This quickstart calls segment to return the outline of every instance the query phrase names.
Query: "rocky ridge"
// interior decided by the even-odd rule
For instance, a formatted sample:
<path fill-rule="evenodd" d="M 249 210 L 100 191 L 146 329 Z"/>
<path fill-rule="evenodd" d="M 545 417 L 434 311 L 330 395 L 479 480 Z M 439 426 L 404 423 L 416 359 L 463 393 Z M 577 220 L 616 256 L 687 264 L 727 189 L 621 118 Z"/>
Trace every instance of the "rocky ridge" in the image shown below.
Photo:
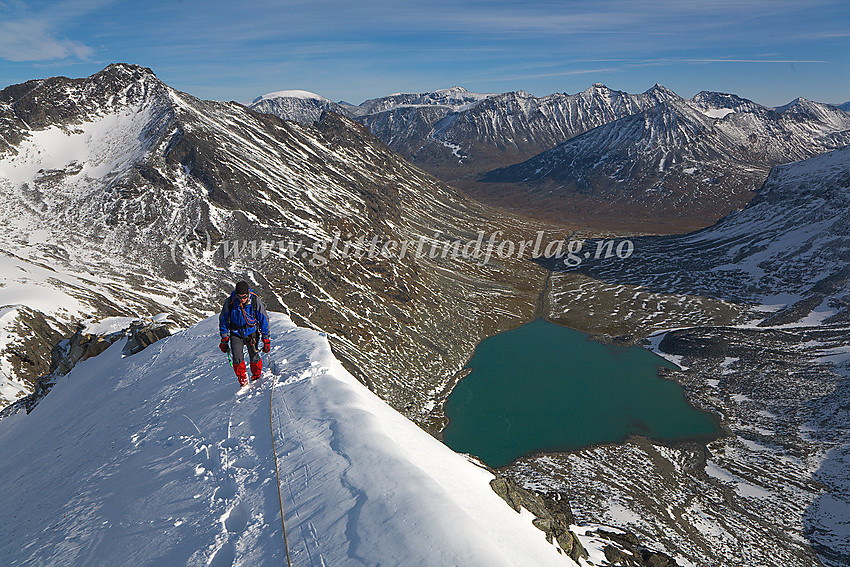
<path fill-rule="evenodd" d="M 24 410 L 28 413 L 46 396 L 59 380 L 71 371 L 78 363 L 99 355 L 114 343 L 120 340 L 126 340 L 122 353 L 126 356 L 136 354 L 157 341 L 171 335 L 169 323 L 153 319 L 143 320 L 139 319 L 131 322 L 127 327 L 120 330 L 113 330 L 89 332 L 85 325 L 80 324 L 74 333 L 56 343 L 50 351 L 50 364 L 46 373 L 39 375 L 32 392 L 0 409 L 0 419 L 4 418 Z"/>

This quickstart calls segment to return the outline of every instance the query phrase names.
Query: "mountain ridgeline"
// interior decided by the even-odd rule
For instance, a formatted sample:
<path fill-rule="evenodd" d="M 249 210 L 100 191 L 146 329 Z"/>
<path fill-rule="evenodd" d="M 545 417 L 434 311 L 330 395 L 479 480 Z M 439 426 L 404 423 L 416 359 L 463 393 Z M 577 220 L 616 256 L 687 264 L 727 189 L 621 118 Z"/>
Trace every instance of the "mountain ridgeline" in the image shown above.
<path fill-rule="evenodd" d="M 850 143 L 850 114 L 838 107 L 801 99 L 779 108 L 769 108 L 729 93 L 702 92 L 688 100 L 657 84 L 641 95 L 616 91 L 598 83 L 575 95 L 558 93 L 538 98 L 522 91 L 499 94 L 472 94 L 459 87 L 430 93 L 395 95 L 367 101 L 358 106 L 339 105 L 337 110 L 355 118 L 406 159 L 482 201 L 534 217 L 602 229 L 674 232 L 706 226 L 730 211 L 740 209 L 753 196 L 772 166 L 810 157 Z M 299 107 L 313 103 L 270 94 L 252 106 L 296 122 L 306 115 Z"/>

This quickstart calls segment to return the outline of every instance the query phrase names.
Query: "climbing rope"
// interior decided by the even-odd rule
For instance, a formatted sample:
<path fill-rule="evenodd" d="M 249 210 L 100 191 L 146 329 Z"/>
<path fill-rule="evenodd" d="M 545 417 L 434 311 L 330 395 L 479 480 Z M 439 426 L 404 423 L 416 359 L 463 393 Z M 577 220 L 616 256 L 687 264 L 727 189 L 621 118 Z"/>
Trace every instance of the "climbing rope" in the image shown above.
<path fill-rule="evenodd" d="M 249 316 L 246 311 L 244 306 L 241 301 L 238 300 L 242 315 L 245 320 L 248 327 L 253 327 L 259 331 L 257 327 L 257 323 L 256 312 L 254 312 L 254 317 Z M 253 305 L 253 301 L 256 296 L 252 291 L 251 295 L 252 307 Z"/>
<path fill-rule="evenodd" d="M 269 412 L 270 420 L 270 427 L 274 454 L 273 454 L 277 483 L 280 511 L 281 523 L 287 562 L 288 567 L 291 567 L 290 556 L 288 546 L 286 529 L 284 519 L 284 510 L 282 502 L 281 483 L 277 455 L 273 417 L 273 396 L 277 381 L 278 375 L 273 372 L 274 377 L 271 388 L 270 399 L 270 408 Z M 271 357 L 269 357 L 270 371 L 271 369 Z"/>

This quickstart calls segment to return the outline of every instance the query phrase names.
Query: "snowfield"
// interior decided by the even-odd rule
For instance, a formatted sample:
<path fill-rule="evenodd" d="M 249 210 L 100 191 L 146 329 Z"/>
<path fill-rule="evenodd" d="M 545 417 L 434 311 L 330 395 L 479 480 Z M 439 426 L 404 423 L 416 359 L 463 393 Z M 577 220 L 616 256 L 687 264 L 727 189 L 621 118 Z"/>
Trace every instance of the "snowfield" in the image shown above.
<path fill-rule="evenodd" d="M 492 474 L 442 445 L 361 385 L 335 359 L 323 334 L 295 326 L 286 315 L 271 313 L 272 347 L 261 382 L 241 390 L 217 345 L 217 319 L 213 317 L 157 343 L 137 355 L 122 358 L 120 341 L 100 355 L 82 362 L 28 415 L 20 413 L 0 421 L 0 476 L 9 481 L 0 497 L 0 555 L 5 565 L 281 565 L 286 563 L 279 497 L 282 502 L 292 565 L 483 565 L 576 565 L 546 541 L 528 513 L 516 514 L 488 487 Z M 276 479 L 272 432 L 280 474 L 280 494 Z"/>

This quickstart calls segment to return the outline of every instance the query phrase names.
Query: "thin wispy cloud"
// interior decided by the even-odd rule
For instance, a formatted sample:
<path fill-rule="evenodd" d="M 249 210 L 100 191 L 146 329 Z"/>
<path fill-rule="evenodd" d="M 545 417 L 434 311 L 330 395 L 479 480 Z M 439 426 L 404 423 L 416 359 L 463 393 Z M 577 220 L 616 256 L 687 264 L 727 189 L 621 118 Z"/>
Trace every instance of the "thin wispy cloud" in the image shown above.
<path fill-rule="evenodd" d="M 102 5 L 103 1 L 91 0 L 55 2 L 37 11 L 33 10 L 30 4 L 17 1 L 0 3 L 0 58 L 12 62 L 41 62 L 67 59 L 78 60 L 86 60 L 92 57 L 94 50 L 84 42 L 67 37 L 63 31 L 71 21 Z"/>
<path fill-rule="evenodd" d="M 15 62 L 52 60 L 70 58 L 85 59 L 91 56 L 93 49 L 79 42 L 61 38 L 58 33 L 45 22 L 33 19 L 24 20 L 0 22 L 0 58 Z"/>
<path fill-rule="evenodd" d="M 795 63 L 799 64 L 810 63 L 833 63 L 833 61 L 827 60 L 819 60 L 815 59 L 811 60 L 799 59 L 747 59 L 725 58 L 666 58 L 664 59 L 651 59 L 641 61 L 644 63 L 763 63 L 767 64 L 788 63 Z"/>

